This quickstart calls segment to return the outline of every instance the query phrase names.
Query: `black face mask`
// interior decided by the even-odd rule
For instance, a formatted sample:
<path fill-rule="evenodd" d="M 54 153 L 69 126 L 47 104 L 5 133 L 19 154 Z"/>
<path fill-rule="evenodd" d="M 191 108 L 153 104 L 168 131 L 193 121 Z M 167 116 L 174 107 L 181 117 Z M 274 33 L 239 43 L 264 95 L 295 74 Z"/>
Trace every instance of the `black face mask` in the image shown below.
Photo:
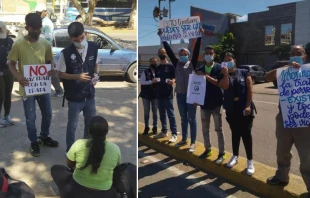
<path fill-rule="evenodd" d="M 160 60 L 165 60 L 166 59 L 166 55 L 159 55 Z"/>
<path fill-rule="evenodd" d="M 35 40 L 38 40 L 40 35 L 40 33 L 38 32 L 28 32 L 29 36 Z"/>

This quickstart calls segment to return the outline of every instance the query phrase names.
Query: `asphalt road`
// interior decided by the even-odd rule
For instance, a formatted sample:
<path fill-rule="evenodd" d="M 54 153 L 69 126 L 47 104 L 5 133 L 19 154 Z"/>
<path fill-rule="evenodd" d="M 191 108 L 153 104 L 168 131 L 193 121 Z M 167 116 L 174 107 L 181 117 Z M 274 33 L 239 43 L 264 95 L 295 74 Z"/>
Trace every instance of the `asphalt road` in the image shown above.
<path fill-rule="evenodd" d="M 161 197 L 172 198 L 192 197 L 217 198 L 254 198 L 259 197 L 244 189 L 226 182 L 224 179 L 218 178 L 213 175 L 203 172 L 201 172 L 190 166 L 186 166 L 181 162 L 173 159 L 165 155 L 161 154 L 142 145 L 139 145 L 138 155 L 139 171 L 138 179 L 139 177 L 139 198 Z"/>
<path fill-rule="evenodd" d="M 272 167 L 276 167 L 276 147 L 275 124 L 275 118 L 278 111 L 278 96 L 276 95 L 254 94 L 254 100 L 257 110 L 257 114 L 254 121 L 252 130 L 254 146 L 253 144 L 253 152 L 254 160 L 256 161 Z M 231 133 L 227 121 L 226 123 L 225 114 L 223 111 L 223 125 L 225 137 L 226 150 L 232 153 Z M 299 157 L 297 151 L 294 146 L 292 150 L 293 156 L 291 167 L 291 173 L 295 174 L 300 176 L 299 169 Z M 212 146 L 218 148 L 217 137 L 216 133 L 214 129 L 213 119 L 211 117 L 211 123 L 210 127 L 211 139 Z M 200 110 L 198 106 L 197 113 L 198 131 L 196 140 L 203 143 L 203 137 L 201 129 Z M 177 124 L 177 128 L 181 133 L 181 121 L 178 110 L 177 105 L 176 99 L 174 97 L 174 103 L 175 113 Z M 139 99 L 138 104 L 138 121 L 144 124 L 142 99 Z M 246 157 L 244 148 L 242 143 L 240 146 L 240 156 Z M 160 127 L 161 127 L 159 119 L 158 121 Z M 140 91 L 140 84 L 139 86 L 139 93 Z"/>

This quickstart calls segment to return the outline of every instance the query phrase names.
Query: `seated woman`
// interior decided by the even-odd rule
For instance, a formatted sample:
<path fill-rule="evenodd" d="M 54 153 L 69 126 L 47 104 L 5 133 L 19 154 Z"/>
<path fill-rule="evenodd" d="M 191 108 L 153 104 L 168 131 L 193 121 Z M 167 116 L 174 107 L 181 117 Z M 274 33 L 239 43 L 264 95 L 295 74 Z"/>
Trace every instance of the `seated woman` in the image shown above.
<path fill-rule="evenodd" d="M 88 197 L 95 198 L 113 198 L 117 196 L 116 189 L 112 187 L 114 168 L 120 164 L 120 160 L 121 156 L 119 147 L 116 144 L 106 141 L 106 136 L 108 132 L 108 122 L 103 117 L 95 116 L 90 120 L 89 127 L 89 132 L 90 138 L 77 140 L 72 146 L 67 154 L 67 167 L 62 165 L 54 165 L 51 170 L 52 177 L 59 189 L 60 198 L 84 198 Z M 71 170 L 74 170 L 73 175 Z"/>

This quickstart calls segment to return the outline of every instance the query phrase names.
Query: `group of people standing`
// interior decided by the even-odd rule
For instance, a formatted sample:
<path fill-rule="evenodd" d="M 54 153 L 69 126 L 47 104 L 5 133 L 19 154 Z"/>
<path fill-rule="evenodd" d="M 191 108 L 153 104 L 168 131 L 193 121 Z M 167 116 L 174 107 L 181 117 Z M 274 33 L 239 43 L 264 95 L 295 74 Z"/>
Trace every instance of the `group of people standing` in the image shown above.
<path fill-rule="evenodd" d="M 68 27 L 68 35 L 72 43 L 61 52 L 59 60 L 55 61 L 52 53 L 53 31 L 53 24 L 50 19 L 46 16 L 46 7 L 39 4 L 36 9 L 36 13 L 30 13 L 26 15 L 25 20 L 27 34 L 13 43 L 13 39 L 9 38 L 6 29 L 5 23 L 0 22 L 0 58 L 0 106 L 4 103 L 5 115 L 0 124 L 14 124 L 9 115 L 11 103 L 11 95 L 14 79 L 18 80 L 19 86 L 19 93 L 22 98 L 28 136 L 31 143 L 30 150 L 31 155 L 35 157 L 40 157 L 40 146 L 58 147 L 60 143 L 50 137 L 50 128 L 52 120 L 52 110 L 51 97 L 49 93 L 38 94 L 31 96 L 27 96 L 25 92 L 25 88 L 30 82 L 24 77 L 23 70 L 24 65 L 34 65 L 51 64 L 52 68 L 47 74 L 54 78 L 57 85 L 55 88 L 57 97 L 64 96 L 68 102 L 68 119 L 66 137 L 66 150 L 67 162 L 66 166 L 60 165 L 53 166 L 51 173 L 53 178 L 59 189 L 61 197 L 116 197 L 116 190 L 112 188 L 113 176 L 113 172 L 116 166 L 120 164 L 121 155 L 119 147 L 115 144 L 107 141 L 106 136 L 109 129 L 108 123 L 102 116 L 96 116 L 95 93 L 95 86 L 99 79 L 98 52 L 98 47 L 96 43 L 87 41 L 87 32 L 85 32 L 83 24 L 79 22 L 72 22 Z M 80 111 L 83 111 L 85 127 L 84 130 L 84 139 L 75 141 L 75 132 L 77 128 Z M 37 136 L 36 119 L 36 100 L 41 111 L 42 118 L 40 136 Z M 59 78 L 63 80 L 64 94 L 61 88 Z"/>
<path fill-rule="evenodd" d="M 243 140 L 247 159 L 247 174 L 252 176 L 255 172 L 253 157 L 253 142 L 251 132 L 256 111 L 253 101 L 253 90 L 251 74 L 246 70 L 237 68 L 235 59 L 233 53 L 226 53 L 223 60 L 224 64 L 215 63 L 214 59 L 217 54 L 212 46 L 206 46 L 204 49 L 204 64 L 198 68 L 197 60 L 200 46 L 201 38 L 197 38 L 193 52 L 192 59 L 189 60 L 190 53 L 188 49 L 183 48 L 179 50 L 179 60 L 175 55 L 167 42 L 163 42 L 164 47 L 158 50 L 159 61 L 156 56 L 150 59 L 150 67 L 143 72 L 140 79 L 141 87 L 141 91 L 140 96 L 143 100 L 145 125 L 144 135 L 148 135 L 150 129 L 149 122 L 150 104 L 152 105 L 153 123 L 153 133 L 156 139 L 167 137 L 166 111 L 170 122 L 170 127 L 172 135 L 169 142 L 177 142 L 177 130 L 173 105 L 173 87 L 175 83 L 176 100 L 181 119 L 182 133 L 182 139 L 174 146 L 179 147 L 188 144 L 187 140 L 188 126 L 190 124 L 191 144 L 190 142 L 189 152 L 194 152 L 197 130 L 196 111 L 198 104 L 188 104 L 186 101 L 189 74 L 204 75 L 206 80 L 206 91 L 204 104 L 200 105 L 201 109 L 201 119 L 205 150 L 198 158 L 205 158 L 211 156 L 212 152 L 210 138 L 210 119 L 212 114 L 214 120 L 215 128 L 218 138 L 219 156 L 215 162 L 221 165 L 226 158 L 224 134 L 222 124 L 221 106 L 225 109 L 226 115 L 226 119 L 230 127 L 232 136 L 232 146 L 233 154 L 232 158 L 228 161 L 227 166 L 231 168 L 238 163 L 240 141 Z M 279 112 L 276 118 L 276 127 L 277 149 L 276 154 L 278 167 L 275 176 L 268 178 L 267 183 L 271 185 L 287 185 L 289 181 L 289 174 L 292 156 L 291 151 L 293 145 L 296 146 L 300 159 L 300 171 L 309 193 L 310 191 L 310 149 L 309 142 L 310 134 L 308 128 L 284 128 L 281 109 L 279 103 Z M 290 64 L 283 67 L 291 67 L 299 69 L 301 65 L 306 64 L 307 56 L 303 46 L 292 46 L 290 54 L 291 58 Z M 266 80 L 270 82 L 275 81 L 277 68 L 267 73 Z M 157 135 L 157 109 L 159 110 L 160 119 L 162 126 L 161 132 Z M 200 32 L 204 33 L 204 29 L 200 28 Z M 167 61 L 168 56 L 172 63 Z M 159 35 L 163 32 L 159 31 Z"/>
<path fill-rule="evenodd" d="M 247 168 L 247 174 L 252 175 L 255 171 L 252 153 L 252 137 L 251 132 L 254 115 L 255 106 L 252 100 L 252 80 L 248 71 L 236 68 L 236 64 L 233 54 L 227 52 L 223 61 L 228 62 L 227 67 L 223 67 L 214 61 L 216 53 L 212 46 L 206 46 L 204 52 L 204 65 L 198 67 L 198 59 L 201 42 L 201 38 L 198 37 L 193 51 L 191 60 L 188 59 L 191 54 L 189 50 L 185 48 L 179 49 L 179 58 L 177 58 L 167 42 L 163 42 L 164 48 L 159 48 L 158 53 L 159 61 L 156 57 L 150 58 L 150 67 L 143 72 L 140 79 L 141 87 L 141 91 L 140 96 L 143 100 L 145 125 L 144 135 L 149 134 L 149 120 L 150 106 L 152 106 L 153 120 L 153 125 L 152 132 L 156 134 L 155 139 L 167 137 L 168 133 L 166 117 L 166 112 L 170 123 L 171 137 L 168 142 L 175 142 L 178 140 L 176 123 L 173 104 L 173 86 L 175 83 L 175 90 L 178 109 L 181 118 L 182 134 L 182 139 L 175 146 L 180 147 L 188 144 L 187 137 L 189 124 L 190 128 L 190 143 L 189 152 L 194 152 L 196 148 L 197 125 L 196 114 L 198 104 L 187 104 L 187 92 L 189 77 L 190 74 L 204 75 L 207 83 L 204 105 L 200 105 L 201 109 L 201 119 L 205 150 L 198 158 L 205 158 L 212 155 L 210 132 L 210 128 L 211 114 L 214 118 L 215 130 L 218 136 L 219 155 L 216 161 L 217 164 L 222 164 L 226 158 L 225 149 L 225 142 L 222 121 L 221 107 L 223 106 L 226 111 L 226 117 L 232 132 L 233 156 L 226 166 L 232 167 L 238 163 L 239 149 L 240 140 L 242 139 L 246 149 L 248 161 Z M 157 110 L 158 108 L 162 128 L 161 132 L 157 135 Z M 204 33 L 204 31 L 201 27 L 199 32 Z M 158 35 L 162 34 L 160 29 Z M 170 59 L 171 63 L 169 63 L 168 58 Z"/>

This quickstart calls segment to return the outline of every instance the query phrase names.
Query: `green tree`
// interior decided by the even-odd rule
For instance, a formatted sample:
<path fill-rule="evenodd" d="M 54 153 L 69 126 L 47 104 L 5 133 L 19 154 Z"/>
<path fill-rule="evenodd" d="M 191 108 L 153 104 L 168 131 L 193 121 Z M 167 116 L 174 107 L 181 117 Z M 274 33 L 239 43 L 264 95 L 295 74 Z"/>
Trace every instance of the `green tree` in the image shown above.
<path fill-rule="evenodd" d="M 279 61 L 284 60 L 288 60 L 290 56 L 290 45 L 279 45 L 281 46 L 276 46 L 273 50 L 271 54 L 272 55 L 276 55 Z"/>
<path fill-rule="evenodd" d="M 232 32 L 226 32 L 221 38 L 221 40 L 219 44 L 213 46 L 215 49 L 216 53 L 216 57 L 215 57 L 217 61 L 222 61 L 224 59 L 225 53 L 229 52 L 234 53 L 235 43 L 235 38 Z"/>

